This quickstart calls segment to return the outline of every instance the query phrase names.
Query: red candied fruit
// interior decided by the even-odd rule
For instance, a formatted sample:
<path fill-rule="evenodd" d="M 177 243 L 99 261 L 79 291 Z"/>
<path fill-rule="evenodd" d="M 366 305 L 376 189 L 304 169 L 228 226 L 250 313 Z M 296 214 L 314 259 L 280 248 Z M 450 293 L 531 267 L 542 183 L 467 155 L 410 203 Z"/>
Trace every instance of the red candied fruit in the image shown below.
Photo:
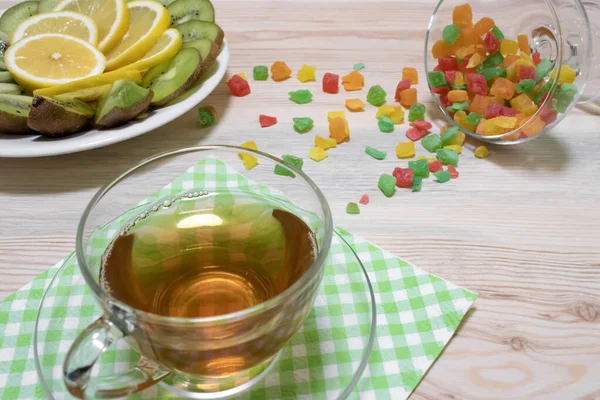
<path fill-rule="evenodd" d="M 424 137 L 428 135 L 428 131 L 426 130 L 421 129 L 413 127 L 412 127 L 408 129 L 406 133 L 406 137 L 412 141 L 415 142 L 422 139 Z"/>
<path fill-rule="evenodd" d="M 436 65 L 433 70 L 433 71 L 438 72 L 442 71 L 439 65 Z"/>
<path fill-rule="evenodd" d="M 430 122 L 422 120 L 417 120 L 409 123 L 410 126 L 421 130 L 431 130 L 433 126 L 432 125 Z"/>
<path fill-rule="evenodd" d="M 468 68 L 468 65 L 473 55 L 471 54 L 465 57 L 460 65 L 459 69 L 464 73 L 472 73 L 476 71 L 476 69 L 474 68 Z"/>
<path fill-rule="evenodd" d="M 369 196 L 366 194 L 364 194 L 359 201 L 359 204 L 363 205 L 367 205 L 369 202 Z"/>
<path fill-rule="evenodd" d="M 448 71 L 454 71 L 458 70 L 458 62 L 456 58 L 454 57 L 444 57 L 439 59 L 439 66 L 440 70 L 445 72 Z"/>
<path fill-rule="evenodd" d="M 488 89 L 487 82 L 484 76 L 474 73 L 470 73 L 466 75 L 468 91 L 472 94 L 487 95 Z"/>
<path fill-rule="evenodd" d="M 227 84 L 232 94 L 238 97 L 243 97 L 251 93 L 250 87 L 247 81 L 242 78 L 238 75 L 234 75 L 228 80 Z"/>
<path fill-rule="evenodd" d="M 272 126 L 276 124 L 277 124 L 277 118 L 275 117 L 264 115 L 260 114 L 262 115 L 259 115 L 259 122 L 261 126 L 263 128 Z"/>
<path fill-rule="evenodd" d="M 451 179 L 456 179 L 459 177 L 459 173 L 454 166 L 448 164 L 447 169 L 450 173 Z"/>
<path fill-rule="evenodd" d="M 429 163 L 428 166 L 431 173 L 439 172 L 443 170 L 443 165 L 441 161 L 437 160 L 434 161 Z"/>
<path fill-rule="evenodd" d="M 501 116 L 511 117 L 515 117 L 518 113 L 518 110 L 505 106 L 504 105 L 501 112 Z"/>
<path fill-rule="evenodd" d="M 440 102 L 443 107 L 446 108 L 450 107 L 452 104 L 449 99 L 447 94 L 443 94 L 439 96 L 439 98 Z"/>
<path fill-rule="evenodd" d="M 397 86 L 395 94 L 395 97 L 396 101 L 400 101 L 400 96 L 401 92 L 410 88 L 411 86 L 411 80 L 409 79 L 403 79 L 405 80 L 401 80 Z"/>
<path fill-rule="evenodd" d="M 447 95 L 450 91 L 450 87 L 446 86 L 438 86 L 440 87 L 435 87 L 431 89 L 431 92 L 435 94 L 442 95 Z"/>
<path fill-rule="evenodd" d="M 412 184 L 414 179 L 414 171 L 409 168 L 395 168 L 392 174 L 396 179 L 396 186 L 400 188 L 412 188 Z"/>
<path fill-rule="evenodd" d="M 541 54 L 538 52 L 533 52 L 531 56 L 533 61 L 536 66 L 541 62 Z"/>
<path fill-rule="evenodd" d="M 496 103 L 492 103 L 487 107 L 485 117 L 487 119 L 491 119 L 502 115 L 503 107 L 505 106 Z"/>
<path fill-rule="evenodd" d="M 551 124 L 557 120 L 558 115 L 557 111 L 554 110 L 549 107 L 545 106 L 547 107 L 543 107 L 540 113 L 540 117 L 546 124 L 547 125 Z"/>
<path fill-rule="evenodd" d="M 488 32 L 485 36 L 484 38 L 483 45 L 487 52 L 491 54 L 498 52 L 500 49 L 500 42 L 494 34 L 490 32 Z"/>
<path fill-rule="evenodd" d="M 455 82 L 457 74 L 457 71 L 445 71 L 445 78 L 447 82 L 451 83 L 451 84 Z"/>
<path fill-rule="evenodd" d="M 336 94 L 339 92 L 339 75 L 333 74 L 328 72 L 324 74 L 322 82 L 322 86 L 323 90 L 325 93 Z"/>
<path fill-rule="evenodd" d="M 536 71 L 534 67 L 521 65 L 519 67 L 519 81 L 521 81 L 527 79 L 531 79 L 535 80 L 536 78 Z"/>

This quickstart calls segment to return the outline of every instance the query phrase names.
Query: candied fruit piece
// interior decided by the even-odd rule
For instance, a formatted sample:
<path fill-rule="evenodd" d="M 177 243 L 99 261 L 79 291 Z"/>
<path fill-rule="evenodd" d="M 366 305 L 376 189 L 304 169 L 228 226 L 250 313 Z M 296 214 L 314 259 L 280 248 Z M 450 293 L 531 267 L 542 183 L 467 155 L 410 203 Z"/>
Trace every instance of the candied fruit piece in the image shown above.
<path fill-rule="evenodd" d="M 412 188 L 412 184 L 415 174 L 413 169 L 409 168 L 395 168 L 392 175 L 396 180 L 395 185 L 400 188 Z"/>
<path fill-rule="evenodd" d="M 438 64 L 440 71 L 445 72 L 450 71 L 454 71 L 458 70 L 459 66 L 458 62 L 456 57 L 443 57 L 438 60 Z M 436 86 L 440 86 L 442 85 L 438 85 Z"/>
<path fill-rule="evenodd" d="M 308 132 L 312 129 L 314 125 L 314 121 L 312 118 L 306 117 L 301 117 L 297 118 L 293 118 L 293 125 L 295 130 L 300 133 L 304 133 Z"/>
<path fill-rule="evenodd" d="M 353 69 L 358 71 L 363 69 L 365 68 L 365 64 L 361 62 L 362 63 L 358 63 L 354 64 Z"/>
<path fill-rule="evenodd" d="M 456 169 L 456 168 L 450 165 L 447 166 L 447 171 L 450 173 L 451 179 L 456 179 L 459 177 L 459 173 Z"/>
<path fill-rule="evenodd" d="M 504 40 L 501 40 L 500 48 L 500 52 L 505 56 L 510 55 L 515 55 L 518 53 L 519 49 L 519 45 L 517 41 L 506 39 L 502 39 Z"/>
<path fill-rule="evenodd" d="M 472 94 L 487 95 L 488 89 L 487 83 L 485 77 L 479 74 L 473 73 L 468 73 L 466 76 L 468 91 Z"/>
<path fill-rule="evenodd" d="M 274 81 L 282 81 L 287 79 L 291 77 L 292 71 L 285 62 L 281 61 L 277 61 L 272 64 L 271 69 L 271 74 Z"/>
<path fill-rule="evenodd" d="M 197 113 L 197 126 L 200 128 L 204 128 L 212 126 L 216 123 L 216 118 L 214 110 L 212 107 L 199 107 Z"/>
<path fill-rule="evenodd" d="M 493 19 L 488 17 L 484 17 L 482 18 L 476 22 L 474 26 L 475 33 L 480 36 L 482 36 L 491 30 L 495 25 L 495 23 Z"/>
<path fill-rule="evenodd" d="M 406 158 L 413 158 L 415 155 L 415 147 L 414 142 L 410 141 L 412 142 L 403 142 L 399 143 L 396 147 L 396 153 L 397 157 L 401 159 Z"/>
<path fill-rule="evenodd" d="M 361 198 L 359 202 L 359 204 L 363 205 L 367 205 L 368 204 L 370 200 L 368 195 L 364 194 Z"/>
<path fill-rule="evenodd" d="M 493 84 L 490 90 L 490 94 L 494 96 L 499 97 L 506 100 L 511 100 L 515 93 L 515 83 L 507 79 L 503 78 L 498 78 Z"/>
<path fill-rule="evenodd" d="M 527 35 L 523 34 L 518 34 L 517 37 L 519 48 L 522 54 L 524 54 L 531 55 L 531 51 L 529 43 L 529 39 Z"/>
<path fill-rule="evenodd" d="M 259 114 L 259 122 L 262 128 L 269 127 L 274 125 L 277 124 L 277 118 L 275 117 L 265 115 L 261 114 L 260 116 Z"/>
<path fill-rule="evenodd" d="M 421 140 L 421 144 L 425 149 L 431 153 L 435 153 L 438 150 L 443 147 L 442 139 L 441 139 L 440 135 L 434 134 L 432 134 L 425 137 Z"/>
<path fill-rule="evenodd" d="M 356 215 L 360 214 L 360 209 L 358 205 L 354 202 L 349 202 L 346 207 L 346 213 L 350 215 Z"/>
<path fill-rule="evenodd" d="M 329 122 L 329 127 L 330 137 L 335 139 L 338 145 L 339 144 L 349 139 L 350 134 L 348 125 L 347 121 L 343 118 L 335 118 Z"/>
<path fill-rule="evenodd" d="M 416 103 L 417 101 L 417 89 L 413 88 L 409 88 L 409 89 L 402 91 L 400 95 L 400 104 L 405 107 L 409 107 Z"/>
<path fill-rule="evenodd" d="M 428 160 L 424 159 L 420 160 L 410 161 L 408 165 L 409 165 L 410 170 L 411 168 L 414 172 L 414 176 L 418 176 L 426 178 L 429 177 L 430 172 L 429 169 L 429 164 Z"/>
<path fill-rule="evenodd" d="M 443 148 L 444 149 L 439 149 L 436 153 L 438 160 L 439 160 L 445 165 L 451 165 L 456 167 L 458 164 L 458 153 L 455 151 L 451 149 Z"/>
<path fill-rule="evenodd" d="M 400 96 L 402 91 L 409 89 L 410 89 L 411 83 L 410 79 L 403 79 L 398 83 L 395 94 L 395 99 L 400 102 Z"/>
<path fill-rule="evenodd" d="M 390 133 L 394 131 L 394 121 L 390 118 L 384 115 L 381 115 L 378 120 L 378 126 L 381 132 L 386 133 Z"/>
<path fill-rule="evenodd" d="M 345 104 L 349 111 L 355 112 L 359 111 L 363 111 L 365 105 L 363 101 L 359 99 L 346 99 Z"/>
<path fill-rule="evenodd" d="M 473 15 L 471 6 L 467 3 L 462 5 L 456 6 L 453 11 L 453 23 L 462 29 L 471 27 L 473 23 Z"/>
<path fill-rule="evenodd" d="M 315 81 L 316 79 L 316 66 L 312 66 L 305 64 L 303 64 L 298 72 L 297 77 L 299 81 L 304 83 L 306 82 Z"/>
<path fill-rule="evenodd" d="M 396 188 L 396 184 L 397 180 L 394 176 L 387 174 L 382 174 L 379 179 L 378 183 L 378 187 L 386 197 L 391 197 L 394 195 Z"/>
<path fill-rule="evenodd" d="M 445 183 L 451 180 L 451 174 L 450 172 L 446 170 L 447 171 L 442 171 L 434 173 L 434 175 L 437 180 L 437 182 L 441 183 Z"/>
<path fill-rule="evenodd" d="M 308 90 L 296 90 L 298 91 L 289 92 L 290 99 L 298 104 L 304 104 L 308 103 L 312 101 L 312 93 Z"/>
<path fill-rule="evenodd" d="M 339 76 L 328 72 L 324 74 L 322 81 L 322 88 L 325 93 L 333 94 L 337 94 L 339 91 Z"/>
<path fill-rule="evenodd" d="M 367 96 L 367 101 L 374 106 L 378 107 L 384 104 L 385 104 L 387 92 L 386 94 L 385 90 L 379 85 L 375 85 L 370 88 L 368 93 Z"/>
<path fill-rule="evenodd" d="M 419 83 L 418 74 L 416 68 L 410 67 L 404 67 L 402 71 L 402 80 L 408 79 L 411 83 L 411 85 L 415 85 Z"/>
<path fill-rule="evenodd" d="M 373 158 L 377 160 L 382 160 L 386 159 L 387 155 L 388 154 L 382 151 L 381 151 L 369 146 L 368 145 L 365 149 L 365 153 Z"/>
<path fill-rule="evenodd" d="M 313 160 L 314 161 L 319 162 L 328 157 L 328 155 L 327 151 L 319 147 L 313 147 L 308 153 L 309 158 Z"/>
<path fill-rule="evenodd" d="M 243 97 L 251 93 L 251 90 L 248 82 L 238 75 L 234 75 L 228 80 L 227 84 L 232 94 L 238 97 Z"/>
<path fill-rule="evenodd" d="M 429 133 L 427 130 L 420 129 L 418 128 L 412 127 L 407 130 L 406 135 L 407 138 L 414 142 L 415 141 L 419 141 Z"/>
<path fill-rule="evenodd" d="M 450 24 L 445 27 L 442 32 L 443 40 L 447 43 L 451 45 L 455 44 L 457 40 L 461 34 L 461 30 L 460 27 L 454 24 Z"/>
<path fill-rule="evenodd" d="M 337 143 L 335 139 L 333 138 L 325 138 L 318 135 L 316 135 L 315 138 L 315 146 L 318 147 L 322 148 L 324 150 L 328 150 L 328 149 L 337 147 Z"/>
<path fill-rule="evenodd" d="M 489 152 L 486 146 L 480 146 L 476 148 L 474 154 L 476 158 L 483 159 L 488 157 L 489 156 Z"/>
<path fill-rule="evenodd" d="M 328 122 L 332 122 L 330 121 L 336 118 L 345 118 L 345 112 L 343 111 L 331 111 L 333 112 L 328 112 L 327 115 Z"/>
<path fill-rule="evenodd" d="M 443 166 L 442 162 L 436 159 L 437 160 L 429 162 L 428 167 L 431 173 L 433 173 L 438 172 L 443 170 Z"/>
<path fill-rule="evenodd" d="M 425 118 L 426 106 L 420 103 L 415 103 L 410 107 L 409 112 L 408 120 L 411 122 L 418 120 L 424 120 Z"/>
<path fill-rule="evenodd" d="M 268 67 L 263 65 L 258 65 L 253 67 L 253 77 L 255 81 L 265 81 L 268 79 L 269 73 Z"/>

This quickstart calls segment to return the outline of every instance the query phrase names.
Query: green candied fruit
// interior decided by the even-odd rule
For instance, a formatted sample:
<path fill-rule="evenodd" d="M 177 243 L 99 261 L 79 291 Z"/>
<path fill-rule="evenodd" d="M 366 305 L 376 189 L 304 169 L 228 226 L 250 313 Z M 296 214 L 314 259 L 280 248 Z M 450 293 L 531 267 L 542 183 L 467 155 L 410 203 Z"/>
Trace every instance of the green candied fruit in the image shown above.
<path fill-rule="evenodd" d="M 394 123 L 392 119 L 386 116 L 382 115 L 381 115 L 378 120 L 378 126 L 381 132 L 386 133 L 390 133 L 394 131 Z"/>
<path fill-rule="evenodd" d="M 297 169 L 298 170 L 302 170 L 303 164 L 303 159 L 292 155 L 287 155 L 287 154 L 282 156 L 282 159 L 285 164 L 293 167 Z"/>
<path fill-rule="evenodd" d="M 314 125 L 314 121 L 312 118 L 306 117 L 303 117 L 299 118 L 293 118 L 293 125 L 295 130 L 299 133 L 304 133 L 308 132 L 312 129 Z"/>
<path fill-rule="evenodd" d="M 431 71 L 427 73 L 429 84 L 433 87 L 438 87 L 445 86 L 449 83 L 446 80 L 444 72 L 440 71 Z"/>
<path fill-rule="evenodd" d="M 461 34 L 461 30 L 458 26 L 454 24 L 450 24 L 445 27 L 443 31 L 443 40 L 446 42 L 451 45 L 455 44 L 457 40 Z"/>
<path fill-rule="evenodd" d="M 455 167 L 459 166 L 458 165 L 458 153 L 455 151 L 451 149 L 440 149 L 436 152 L 437 156 L 438 160 L 439 160 L 445 165 L 451 165 Z"/>
<path fill-rule="evenodd" d="M 365 153 L 373 158 L 377 160 L 382 160 L 386 159 L 387 155 L 387 153 L 376 149 L 372 147 L 368 146 L 365 149 Z"/>
<path fill-rule="evenodd" d="M 468 109 L 469 107 L 469 102 L 467 101 L 463 101 L 465 102 L 459 102 L 453 103 L 449 108 L 448 106 L 447 110 L 452 113 L 456 113 L 458 111 L 464 111 Z"/>
<path fill-rule="evenodd" d="M 445 170 L 446 171 L 442 171 L 434 173 L 434 175 L 439 183 L 445 183 L 451 180 L 451 174 L 449 171 Z"/>
<path fill-rule="evenodd" d="M 457 86 L 455 85 L 451 85 L 453 91 L 454 90 L 466 90 L 469 88 L 465 85 L 461 85 Z"/>
<path fill-rule="evenodd" d="M 475 126 L 479 125 L 479 124 L 481 120 L 484 116 L 480 114 L 474 112 L 470 112 L 472 113 L 469 113 L 466 120 L 469 125 L 473 125 Z"/>
<path fill-rule="evenodd" d="M 354 64 L 353 69 L 357 71 L 359 71 L 365 68 L 365 64 L 361 62 L 362 63 L 358 63 Z"/>
<path fill-rule="evenodd" d="M 268 67 L 263 65 L 257 65 L 259 66 L 254 66 L 253 71 L 253 77 L 255 81 L 265 81 L 268 79 L 269 73 Z"/>
<path fill-rule="evenodd" d="M 420 103 L 415 103 L 410 107 L 409 111 L 409 115 L 408 118 L 409 122 L 413 122 L 417 120 L 424 120 L 425 118 L 426 106 Z"/>
<path fill-rule="evenodd" d="M 552 87 L 554 83 L 554 79 L 549 79 L 539 91 L 534 95 L 533 100 L 536 105 L 539 105 L 545 93 L 548 93 Z"/>
<path fill-rule="evenodd" d="M 378 187 L 383 193 L 387 197 L 391 197 L 395 194 L 397 180 L 394 176 L 387 174 L 382 174 L 379 179 L 378 183 Z"/>
<path fill-rule="evenodd" d="M 570 83 L 563 83 L 560 88 L 557 92 L 555 96 L 556 101 L 555 110 L 561 113 L 566 113 L 569 107 L 573 102 L 578 90 L 576 86 Z"/>
<path fill-rule="evenodd" d="M 497 66 L 503 63 L 504 59 L 504 57 L 499 51 L 497 52 L 492 54 L 487 57 L 485 61 L 481 64 L 480 65 L 484 66 L 481 68 L 485 68 Z"/>
<path fill-rule="evenodd" d="M 199 107 L 198 109 L 197 126 L 200 128 L 204 128 L 209 127 L 215 124 L 216 120 L 215 116 L 213 112 L 210 108 L 206 107 Z"/>
<path fill-rule="evenodd" d="M 360 209 L 358 205 L 354 202 L 349 202 L 346 207 L 346 213 L 352 215 L 356 215 L 360 214 Z"/>
<path fill-rule="evenodd" d="M 496 77 L 500 77 L 503 73 L 503 69 L 499 67 L 488 67 L 490 68 L 486 68 L 481 71 L 481 75 L 485 77 L 486 81 L 488 81 Z"/>
<path fill-rule="evenodd" d="M 536 67 L 536 82 L 538 83 L 540 82 L 552 71 L 554 64 L 553 62 L 547 59 L 542 59 L 538 65 Z"/>
<path fill-rule="evenodd" d="M 491 32 L 497 39 L 501 41 L 501 40 L 505 39 L 505 37 L 502 31 L 497 26 L 493 26 L 495 27 L 491 30 Z"/>
<path fill-rule="evenodd" d="M 412 188 L 412 192 L 420 192 L 422 188 L 422 186 L 423 178 L 421 177 L 415 176 L 413 179 Z"/>
<path fill-rule="evenodd" d="M 531 94 L 534 90 L 536 86 L 536 81 L 532 79 L 525 79 L 516 84 L 516 92 L 519 93 Z"/>
<path fill-rule="evenodd" d="M 450 144 L 454 139 L 457 135 L 459 131 L 459 128 L 455 126 L 448 128 L 445 132 L 441 134 L 441 138 L 444 146 Z"/>
<path fill-rule="evenodd" d="M 368 93 L 367 96 L 367 101 L 374 106 L 378 107 L 386 103 L 386 96 L 387 94 L 383 88 L 379 85 L 375 85 L 370 88 Z"/>
<path fill-rule="evenodd" d="M 427 159 L 420 159 L 422 160 L 409 161 L 408 167 L 414 171 L 414 176 L 426 178 L 429 177 L 430 172 L 429 167 L 429 163 Z"/>
<path fill-rule="evenodd" d="M 287 168 L 281 165 L 277 164 L 274 168 L 274 173 L 277 175 L 283 176 L 287 176 L 293 178 L 295 178 L 295 174 Z"/>
<path fill-rule="evenodd" d="M 421 139 L 421 144 L 425 149 L 431 153 L 436 153 L 439 149 L 443 147 L 443 145 L 442 138 L 437 134 L 431 134 Z"/>
<path fill-rule="evenodd" d="M 291 100 L 298 104 L 305 104 L 311 102 L 313 97 L 312 93 L 308 90 L 306 90 L 302 89 L 302 90 L 293 91 L 288 93 Z"/>

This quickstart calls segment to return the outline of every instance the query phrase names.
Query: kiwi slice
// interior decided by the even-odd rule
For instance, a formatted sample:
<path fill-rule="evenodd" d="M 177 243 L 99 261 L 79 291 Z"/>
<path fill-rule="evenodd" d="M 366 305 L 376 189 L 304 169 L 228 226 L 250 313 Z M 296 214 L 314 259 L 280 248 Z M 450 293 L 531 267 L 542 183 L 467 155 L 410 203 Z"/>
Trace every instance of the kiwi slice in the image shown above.
<path fill-rule="evenodd" d="M 221 49 L 224 37 L 224 31 L 216 24 L 209 22 L 197 20 L 189 20 L 174 27 L 181 33 L 183 42 L 186 42 L 203 38 L 209 39 L 215 42 L 219 50 Z"/>
<path fill-rule="evenodd" d="M 32 103 L 32 107 L 29 114 L 28 127 L 44 135 L 52 137 L 58 137 L 76 133 L 87 127 L 94 115 L 94 110 L 86 103 L 75 99 L 68 101 L 64 101 L 41 96 L 35 96 Z"/>
<path fill-rule="evenodd" d="M 160 64 L 147 72 L 152 76 L 156 76 L 156 71 L 151 71 L 156 68 L 160 68 L 163 72 L 159 76 L 152 80 L 147 87 L 155 93 L 151 103 L 153 106 L 162 107 L 191 87 L 201 75 L 203 63 L 199 52 L 194 48 L 186 48 L 181 50 L 170 62 L 166 70 Z"/>
<path fill-rule="evenodd" d="M 33 98 L 29 96 L 25 96 L 3 93 L 5 94 L 0 94 L 0 133 L 21 134 L 29 133 L 31 131 L 28 126 L 28 118 Z"/>
<path fill-rule="evenodd" d="M 38 1 L 24 1 L 11 7 L 0 16 L 0 31 L 10 38 L 14 29 L 24 20 L 38 13 L 38 9 L 39 5 Z"/>
<path fill-rule="evenodd" d="M 153 94 L 151 90 L 140 87 L 135 82 L 128 80 L 120 80 L 113 83 L 110 91 L 99 100 L 95 120 L 95 125 L 99 128 L 108 128 L 121 125 L 135 118 L 149 107 Z"/>
<path fill-rule="evenodd" d="M 53 10 L 60 0 L 40 0 L 39 2 L 38 13 L 45 13 L 53 11 Z"/>
<path fill-rule="evenodd" d="M 23 88 L 16 84 L 10 83 L 0 83 L 0 94 L 5 94 L 22 95 L 26 92 Z"/>
<path fill-rule="evenodd" d="M 171 16 L 171 23 L 173 26 L 191 20 L 199 20 L 214 23 L 215 19 L 215 13 L 214 8 L 210 0 L 176 0 L 167 7 L 167 9 Z"/>
<path fill-rule="evenodd" d="M 142 79 L 141 86 L 145 88 L 149 88 L 150 84 L 159 77 L 167 71 L 172 60 L 167 60 L 149 69 L 144 75 Z"/>
<path fill-rule="evenodd" d="M 78 90 L 72 92 L 64 93 L 59 95 L 53 96 L 53 98 L 64 101 L 70 101 L 74 99 L 90 103 L 88 102 L 96 101 L 109 92 L 111 88 L 111 84 L 104 85 Z"/>

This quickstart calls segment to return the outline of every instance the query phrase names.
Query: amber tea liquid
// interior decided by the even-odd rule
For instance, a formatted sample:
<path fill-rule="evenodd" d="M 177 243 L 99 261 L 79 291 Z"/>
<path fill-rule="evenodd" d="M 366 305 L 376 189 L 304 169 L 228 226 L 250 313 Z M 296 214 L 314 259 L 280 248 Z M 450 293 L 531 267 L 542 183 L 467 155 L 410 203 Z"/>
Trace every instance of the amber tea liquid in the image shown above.
<path fill-rule="evenodd" d="M 304 221 L 266 198 L 240 194 L 213 194 L 199 197 L 185 196 L 170 200 L 142 213 L 115 239 L 104 257 L 100 275 L 102 286 L 115 298 L 136 309 L 163 316 L 182 318 L 196 318 L 215 317 L 244 310 L 264 302 L 283 292 L 302 277 L 316 260 L 317 248 L 313 233 Z M 238 323 L 192 330 L 175 326 L 150 326 L 134 335 L 138 349 L 144 354 L 152 351 L 155 361 L 190 374 L 211 375 L 234 374 L 272 356 L 299 327 L 297 320 L 304 318 L 313 301 L 307 296 L 290 310 L 277 307 L 268 313 Z"/>

